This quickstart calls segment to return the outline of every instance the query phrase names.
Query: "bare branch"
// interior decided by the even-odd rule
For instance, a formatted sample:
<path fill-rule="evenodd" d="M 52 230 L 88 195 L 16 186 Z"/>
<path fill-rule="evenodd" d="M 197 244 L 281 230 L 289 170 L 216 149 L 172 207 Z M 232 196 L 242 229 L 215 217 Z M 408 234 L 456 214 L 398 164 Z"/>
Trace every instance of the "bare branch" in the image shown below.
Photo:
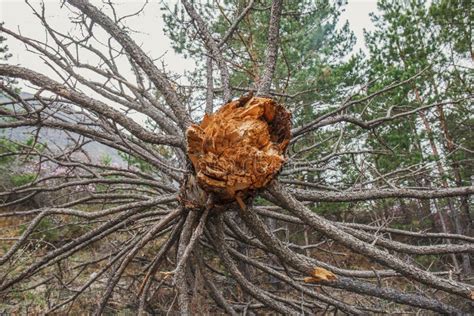
<path fill-rule="evenodd" d="M 226 63 L 216 41 L 212 36 L 209 31 L 203 19 L 194 8 L 187 0 L 181 0 L 187 12 L 192 19 L 198 31 L 211 55 L 216 62 L 221 74 L 221 83 L 223 90 L 223 97 L 225 101 L 229 100 L 231 99 L 230 80 L 228 68 Z"/>
<path fill-rule="evenodd" d="M 157 67 L 153 62 L 129 36 L 129 35 L 102 12 L 86 0 L 68 0 L 67 2 L 77 8 L 94 22 L 100 25 L 122 45 L 125 50 L 136 63 L 144 71 L 155 86 L 162 94 L 172 109 L 175 115 L 179 118 L 179 122 L 183 128 L 186 128 L 191 122 L 184 105 L 180 102 L 177 94 L 166 77 Z"/>

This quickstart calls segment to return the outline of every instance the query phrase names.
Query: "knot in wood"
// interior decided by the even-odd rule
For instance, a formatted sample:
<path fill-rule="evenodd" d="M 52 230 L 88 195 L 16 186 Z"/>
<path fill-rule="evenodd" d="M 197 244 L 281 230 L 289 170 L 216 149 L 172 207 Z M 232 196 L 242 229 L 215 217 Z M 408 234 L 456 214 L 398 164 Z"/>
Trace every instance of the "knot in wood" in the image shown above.
<path fill-rule="evenodd" d="M 205 115 L 201 123 L 190 126 L 187 131 L 188 155 L 194 167 L 198 183 L 205 191 L 214 193 L 220 202 L 227 202 L 234 201 L 237 194 L 241 198 L 247 197 L 255 190 L 265 187 L 277 174 L 285 161 L 284 154 L 291 136 L 291 115 L 285 108 L 269 98 L 245 96 L 226 104 L 213 115 Z"/>

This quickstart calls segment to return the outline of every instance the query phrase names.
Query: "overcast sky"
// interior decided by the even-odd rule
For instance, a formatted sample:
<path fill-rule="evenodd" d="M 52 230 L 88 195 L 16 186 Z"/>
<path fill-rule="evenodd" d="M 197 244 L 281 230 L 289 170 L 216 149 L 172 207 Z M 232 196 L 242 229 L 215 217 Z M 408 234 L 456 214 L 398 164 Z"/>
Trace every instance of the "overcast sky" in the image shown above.
<path fill-rule="evenodd" d="M 138 32 L 133 34 L 133 38 L 154 58 L 163 56 L 162 60 L 169 71 L 181 74 L 186 70 L 192 69 L 195 65 L 193 61 L 187 60 L 173 52 L 169 40 L 163 33 L 163 21 L 159 1 L 151 0 L 146 9 L 140 16 L 129 19 L 127 24 Z M 0 21 L 5 22 L 5 26 L 11 29 L 19 29 L 24 36 L 40 40 L 46 37 L 43 29 L 29 7 L 21 0 L 0 0 Z M 358 40 L 355 50 L 363 47 L 363 28 L 372 29 L 372 24 L 368 14 L 376 10 L 376 0 L 348 0 L 348 4 L 344 7 L 345 11 L 341 14 L 341 24 L 347 19 Z M 8 40 L 8 45 L 13 56 L 9 62 L 21 65 L 52 76 L 52 71 L 36 56 L 26 51 L 25 47 L 15 40 Z M 71 27 L 68 17 L 60 7 L 58 0 L 45 0 L 48 21 L 59 29 L 65 31 Z M 116 0 L 113 2 L 119 4 L 117 7 L 118 13 L 129 13 L 138 10 L 144 1 L 132 0 Z M 37 5 L 40 1 L 30 0 L 30 2 Z M 100 5 L 101 1 L 91 1 Z M 177 0 L 170 0 L 171 4 Z"/>

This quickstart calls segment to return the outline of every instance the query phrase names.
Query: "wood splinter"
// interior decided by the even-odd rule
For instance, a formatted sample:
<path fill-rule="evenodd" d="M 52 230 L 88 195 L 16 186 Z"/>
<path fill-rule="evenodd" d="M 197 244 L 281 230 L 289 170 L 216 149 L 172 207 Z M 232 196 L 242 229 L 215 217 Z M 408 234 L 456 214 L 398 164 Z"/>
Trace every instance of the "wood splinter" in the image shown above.
<path fill-rule="evenodd" d="M 321 281 L 331 281 L 337 279 L 337 276 L 333 273 L 325 269 L 320 267 L 316 267 L 312 272 L 310 277 L 308 277 L 304 278 L 304 282 L 307 283 L 317 283 Z"/>
<path fill-rule="evenodd" d="M 219 203 L 223 204 L 237 201 L 241 208 L 245 208 L 245 200 L 256 190 L 263 188 L 277 175 L 285 161 L 284 154 L 291 137 L 291 115 L 286 109 L 270 98 L 258 97 L 248 95 L 227 103 L 212 115 L 205 115 L 201 123 L 192 125 L 187 131 L 188 149 L 188 156 L 194 167 L 198 184 L 204 190 L 215 195 Z"/>

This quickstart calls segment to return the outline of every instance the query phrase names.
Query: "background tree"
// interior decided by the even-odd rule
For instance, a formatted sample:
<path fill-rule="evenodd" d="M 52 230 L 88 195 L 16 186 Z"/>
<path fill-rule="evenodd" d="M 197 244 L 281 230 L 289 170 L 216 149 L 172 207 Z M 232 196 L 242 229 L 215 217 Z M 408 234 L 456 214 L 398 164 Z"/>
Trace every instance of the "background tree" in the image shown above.
<path fill-rule="evenodd" d="M 122 13 L 109 1 L 96 6 L 85 0 L 66 0 L 62 7 L 75 27 L 67 30 L 51 23 L 45 4 L 29 5 L 50 39 L 45 44 L 3 25 L 0 30 L 38 54 L 53 71 L 49 76 L 27 68 L 6 63 L 0 65 L 0 76 L 27 81 L 38 89 L 30 100 L 6 89 L 11 107 L 1 107 L 0 129 L 34 128 L 34 136 L 45 130 L 57 130 L 72 142 L 38 149 L 36 137 L 27 150 L 14 152 L 19 159 L 27 158 L 37 169 L 34 180 L 0 193 L 2 201 L 1 217 L 20 221 L 1 233 L 0 294 L 9 309 L 23 308 L 20 301 L 34 302 L 33 307 L 42 312 L 90 311 L 99 314 L 127 309 L 138 313 L 218 313 L 277 312 L 285 314 L 340 312 L 351 314 L 428 311 L 449 314 L 468 312 L 473 298 L 473 287 L 468 276 L 469 254 L 474 253 L 474 243 L 465 226 L 452 231 L 447 221 L 445 230 L 406 218 L 413 208 L 420 216 L 432 216 L 430 211 L 452 205 L 453 225 L 461 215 L 456 206 L 466 204 L 474 189 L 468 182 L 472 149 L 463 131 L 469 124 L 460 114 L 469 110 L 470 95 L 467 74 L 449 52 L 466 52 L 460 38 L 440 30 L 440 11 L 445 3 L 399 5 L 381 1 L 377 30 L 368 36 L 369 56 L 363 65 L 361 55 L 347 57 L 354 42 L 347 25 L 337 31 L 337 8 L 324 1 L 253 1 L 191 2 L 184 0 L 176 7 L 164 8 L 167 31 L 177 50 L 196 60 L 196 70 L 188 74 L 187 84 L 180 84 L 136 43 L 126 18 L 143 12 Z M 251 90 L 259 97 L 270 97 L 283 104 L 293 113 L 293 127 L 286 165 L 277 178 L 242 206 L 234 202 L 221 205 L 195 181 L 195 172 L 187 157 L 186 130 L 206 113 L 210 115 L 218 106 Z M 113 164 L 110 159 L 94 159 L 87 146 L 96 142 L 117 150 L 126 162 Z M 24 209 L 26 201 L 41 198 L 45 204 Z M 440 48 L 427 39 L 455 45 L 456 49 Z M 460 133 L 464 139 L 450 143 Z"/>
<path fill-rule="evenodd" d="M 425 1 L 412 1 L 407 5 L 396 4 L 386 1 L 380 1 L 378 5 L 381 15 L 373 18 L 378 30 L 366 35 L 371 56 L 368 77 L 383 78 L 379 84 L 371 88 L 375 91 L 388 82 L 399 79 L 404 80 L 422 71 L 421 75 L 409 85 L 395 91 L 377 104 L 377 108 L 388 110 L 388 99 L 408 108 L 417 108 L 421 102 L 432 103 L 450 99 L 455 102 L 444 107 L 438 106 L 403 121 L 397 125 L 393 124 L 374 139 L 376 146 L 387 147 L 397 154 L 397 160 L 392 156 L 388 159 L 377 159 L 377 165 L 384 171 L 392 170 L 394 165 L 410 166 L 431 161 L 434 166 L 425 176 L 412 179 L 415 186 L 435 185 L 441 187 L 469 185 L 472 172 L 470 153 L 458 147 L 468 148 L 465 137 L 469 138 L 472 133 L 466 130 L 472 117 L 469 113 L 471 104 L 469 98 L 471 94 L 468 82 L 470 69 L 463 66 L 470 58 L 469 47 L 463 46 L 456 36 L 447 36 L 446 21 L 438 19 L 440 11 L 453 13 L 452 19 L 463 22 L 465 13 L 455 4 L 448 8 L 445 1 L 436 2 L 429 4 Z M 447 199 L 433 202 L 432 208 L 428 208 L 426 218 L 433 219 L 433 215 L 438 215 L 440 230 L 446 232 L 452 231 L 463 234 L 465 230 L 469 236 L 472 220 L 467 200 Z M 463 256 L 463 269 L 468 276 L 471 272 L 469 256 Z M 432 182 L 432 172 L 440 176 L 440 182 Z M 393 106 L 390 111 L 398 111 Z M 459 266 L 454 257 L 454 265 Z M 447 122 L 459 122 L 454 125 Z"/>

